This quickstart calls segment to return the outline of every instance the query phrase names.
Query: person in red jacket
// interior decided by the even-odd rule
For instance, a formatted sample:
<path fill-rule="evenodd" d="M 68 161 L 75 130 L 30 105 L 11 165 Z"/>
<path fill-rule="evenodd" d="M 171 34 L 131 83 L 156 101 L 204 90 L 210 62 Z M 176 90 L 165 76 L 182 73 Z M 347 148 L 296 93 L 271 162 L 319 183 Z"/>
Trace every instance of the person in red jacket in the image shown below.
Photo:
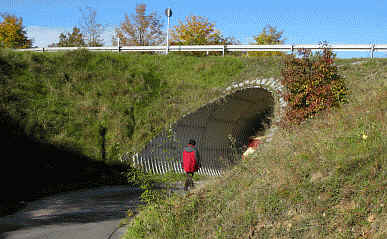
<path fill-rule="evenodd" d="M 194 139 L 190 139 L 188 145 L 184 147 L 182 155 L 182 167 L 186 173 L 187 177 L 185 182 L 184 189 L 186 192 L 188 189 L 188 187 L 192 187 L 194 186 L 193 181 L 193 176 L 196 171 L 198 171 L 201 166 L 200 157 L 199 153 L 196 147 L 195 148 L 196 143 Z"/>

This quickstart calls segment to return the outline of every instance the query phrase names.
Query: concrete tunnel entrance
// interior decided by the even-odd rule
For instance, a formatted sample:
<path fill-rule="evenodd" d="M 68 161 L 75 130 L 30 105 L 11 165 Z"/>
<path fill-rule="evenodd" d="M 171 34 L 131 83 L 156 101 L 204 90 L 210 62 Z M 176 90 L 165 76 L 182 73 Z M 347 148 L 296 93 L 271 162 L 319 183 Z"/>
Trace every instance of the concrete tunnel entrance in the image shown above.
<path fill-rule="evenodd" d="M 242 153 L 242 146 L 247 144 L 249 137 L 255 135 L 263 135 L 266 128 L 270 128 L 273 115 L 275 101 L 273 97 L 272 93 L 262 88 L 247 88 L 238 90 L 224 97 L 206 105 L 180 119 L 168 130 L 164 131 L 147 144 L 144 150 L 133 158 L 134 164 L 141 167 L 148 172 L 159 173 L 165 173 L 169 171 L 182 172 L 181 165 L 181 157 L 182 149 L 188 142 L 190 138 L 195 139 L 201 156 L 202 166 L 198 173 L 205 175 L 219 175 L 221 171 L 234 163 L 239 158 Z"/>

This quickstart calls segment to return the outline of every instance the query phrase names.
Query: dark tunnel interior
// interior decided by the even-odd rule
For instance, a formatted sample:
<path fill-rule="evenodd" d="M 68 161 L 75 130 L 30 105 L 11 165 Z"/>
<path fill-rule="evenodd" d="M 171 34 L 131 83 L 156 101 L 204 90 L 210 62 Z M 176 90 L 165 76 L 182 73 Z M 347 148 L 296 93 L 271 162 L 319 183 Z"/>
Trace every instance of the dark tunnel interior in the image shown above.
<path fill-rule="evenodd" d="M 246 145 L 250 136 L 260 136 L 265 134 L 265 130 L 270 127 L 274 109 L 274 98 L 270 92 L 262 88 L 246 88 L 235 92 L 202 107 L 178 120 L 171 129 L 164 131 L 147 144 L 144 150 L 134 158 L 134 164 L 139 165 L 147 171 L 155 173 L 164 173 L 171 170 L 173 171 L 182 172 L 180 164 L 182 148 L 187 144 L 189 139 L 195 139 L 197 143 L 197 147 L 201 155 L 202 167 L 199 171 L 199 174 L 212 175 L 216 175 L 225 168 L 233 164 L 241 155 L 243 146 Z"/>

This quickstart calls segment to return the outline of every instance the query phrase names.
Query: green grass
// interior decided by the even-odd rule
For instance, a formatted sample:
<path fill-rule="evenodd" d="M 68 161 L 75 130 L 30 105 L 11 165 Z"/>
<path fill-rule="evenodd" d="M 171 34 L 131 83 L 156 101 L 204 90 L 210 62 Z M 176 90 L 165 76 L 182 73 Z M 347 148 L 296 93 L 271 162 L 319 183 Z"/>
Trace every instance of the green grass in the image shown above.
<path fill-rule="evenodd" d="M 185 196 L 176 195 L 167 199 L 162 203 L 150 205 L 142 210 L 132 221 L 125 238 L 387 238 L 387 212 L 386 208 L 387 196 L 386 192 L 387 180 L 387 59 L 368 60 L 364 63 L 352 65 L 355 60 L 338 60 L 340 73 L 345 76 L 347 85 L 351 91 L 350 103 L 329 112 L 325 112 L 295 128 L 290 131 L 278 130 L 270 143 L 266 143 L 253 156 L 239 164 L 220 178 L 215 179 L 205 188 L 193 192 Z"/>
<path fill-rule="evenodd" d="M 258 71 L 264 76 L 265 72 L 274 70 L 269 61 L 247 60 L 234 57 L 190 57 L 178 55 L 168 57 L 155 55 L 103 53 L 94 53 L 86 51 L 78 51 L 62 53 L 20 53 L 0 51 L 0 59 L 6 63 L 1 70 L 6 74 L 1 101 L 2 110 L 9 113 L 12 118 L 21 124 L 27 134 L 46 142 L 70 147 L 91 158 L 102 159 L 102 140 L 105 140 L 106 159 L 118 159 L 122 153 L 141 149 L 154 135 L 186 113 L 221 95 L 223 89 L 233 81 L 248 77 L 249 74 L 256 78 Z M 102 136 L 101 129 L 105 129 L 106 134 Z"/>
<path fill-rule="evenodd" d="M 152 138 L 183 115 L 222 95 L 224 89 L 233 82 L 242 81 L 279 73 L 278 58 L 249 59 L 230 56 L 224 57 L 199 57 L 179 55 L 124 54 L 112 53 L 94 53 L 83 50 L 53 53 L 23 53 L 0 49 L 0 137 L 3 148 L 3 155 L 13 155 L 9 157 L 2 157 L 3 163 L 2 170 L 4 195 L 0 201 L 0 214 L 6 213 L 16 206 L 18 201 L 25 201 L 49 194 L 69 190 L 106 184 L 123 183 L 127 168 L 119 162 L 121 154 L 137 152 Z"/>
<path fill-rule="evenodd" d="M 55 192 L 94 185 L 119 183 L 122 178 L 120 165 L 115 163 L 122 153 L 138 151 L 159 132 L 185 114 L 222 95 L 223 89 L 233 82 L 280 76 L 280 62 L 278 58 L 202 57 L 175 55 L 170 56 L 138 54 L 96 53 L 84 51 L 57 53 L 22 53 L 0 50 L 0 107 L 1 139 L 5 156 L 9 153 L 12 157 L 3 157 L 2 182 L 22 182 L 17 185 L 3 187 L 2 200 L 22 200 L 28 195 Z M 255 156 L 243 162 L 204 188 L 182 196 L 175 195 L 158 204 L 151 204 L 143 209 L 131 224 L 126 238 L 357 238 L 386 238 L 386 197 L 387 62 L 384 58 L 351 66 L 355 59 L 337 61 L 351 91 L 350 104 L 320 115 L 289 132 L 278 130 L 271 142 L 264 145 Z M 170 180 L 180 180 L 178 176 L 171 175 Z M 118 171 L 108 166 L 117 164 Z"/>

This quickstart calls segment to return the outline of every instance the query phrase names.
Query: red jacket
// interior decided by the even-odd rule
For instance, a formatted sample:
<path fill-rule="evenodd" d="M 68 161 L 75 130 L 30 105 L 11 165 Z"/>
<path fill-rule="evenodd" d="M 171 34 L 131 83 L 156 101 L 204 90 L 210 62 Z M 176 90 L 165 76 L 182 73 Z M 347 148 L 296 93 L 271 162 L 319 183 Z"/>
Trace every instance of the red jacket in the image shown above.
<path fill-rule="evenodd" d="M 182 156 L 182 167 L 185 171 L 186 172 L 196 172 L 201 166 L 200 158 L 198 150 L 193 145 L 189 144 L 185 147 L 184 148 Z"/>

